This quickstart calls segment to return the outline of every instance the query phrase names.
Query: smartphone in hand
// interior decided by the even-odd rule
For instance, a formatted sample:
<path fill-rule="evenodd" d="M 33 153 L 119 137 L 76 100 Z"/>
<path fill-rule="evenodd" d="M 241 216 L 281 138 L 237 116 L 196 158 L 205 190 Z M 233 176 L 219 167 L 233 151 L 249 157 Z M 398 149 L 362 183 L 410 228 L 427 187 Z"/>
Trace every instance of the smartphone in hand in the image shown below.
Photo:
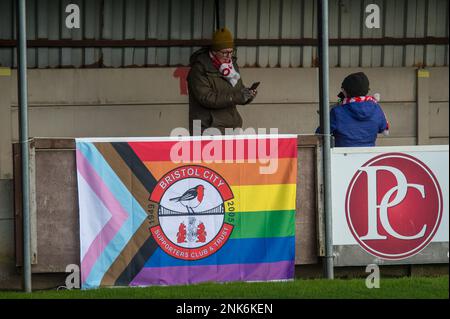
<path fill-rule="evenodd" d="M 248 89 L 253 90 L 257 90 L 255 89 L 259 86 L 260 82 L 254 82 L 250 88 Z"/>

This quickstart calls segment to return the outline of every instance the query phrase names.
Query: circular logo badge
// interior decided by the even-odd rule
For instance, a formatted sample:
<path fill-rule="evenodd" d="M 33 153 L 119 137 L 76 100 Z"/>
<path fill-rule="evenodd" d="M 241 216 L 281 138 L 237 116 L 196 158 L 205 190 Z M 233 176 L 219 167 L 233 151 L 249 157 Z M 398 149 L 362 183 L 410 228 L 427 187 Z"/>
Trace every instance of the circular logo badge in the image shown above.
<path fill-rule="evenodd" d="M 437 180 L 432 171 L 423 162 L 412 156 L 400 153 L 389 153 L 375 157 L 364 164 L 354 175 L 347 190 L 345 204 L 346 218 L 349 229 L 362 248 L 372 255 L 389 260 L 398 260 L 410 257 L 424 249 L 433 238 L 441 223 L 443 206 L 442 193 Z"/>
<path fill-rule="evenodd" d="M 226 242 L 229 238 L 233 229 L 234 215 L 234 207 L 233 194 L 227 182 L 216 172 L 206 167 L 193 165 L 179 167 L 168 172 L 159 180 L 150 197 L 149 212 L 150 230 L 157 243 L 166 253 L 175 258 L 187 260 L 196 260 L 205 258 L 217 252 Z M 226 221 L 224 215 L 228 216 Z"/>

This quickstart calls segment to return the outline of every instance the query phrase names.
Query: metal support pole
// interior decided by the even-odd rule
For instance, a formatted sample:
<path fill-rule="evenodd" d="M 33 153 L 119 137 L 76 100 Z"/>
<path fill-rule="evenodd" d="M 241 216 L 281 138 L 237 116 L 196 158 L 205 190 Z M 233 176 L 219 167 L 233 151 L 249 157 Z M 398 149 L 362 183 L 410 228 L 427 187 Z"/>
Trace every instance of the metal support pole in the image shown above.
<path fill-rule="evenodd" d="M 215 0 L 215 25 L 216 29 L 222 28 L 225 27 L 225 4 L 224 0 Z"/>
<path fill-rule="evenodd" d="M 23 222 L 23 283 L 25 292 L 32 292 L 31 277 L 31 251 L 30 228 L 29 186 L 29 165 L 28 120 L 27 82 L 27 76 L 26 72 L 27 68 L 26 20 L 26 0 L 17 0 L 17 30 L 18 48 L 17 52 L 18 68 L 18 90 L 19 112 L 19 138 L 21 146 L 21 160 L 22 182 L 22 200 Z"/>
<path fill-rule="evenodd" d="M 331 195 L 331 143 L 330 128 L 329 105 L 329 61 L 328 11 L 328 0 L 318 0 L 318 17 L 319 55 L 320 64 L 319 69 L 320 107 L 322 134 L 323 132 L 323 166 L 324 188 L 325 231 L 325 239 L 326 243 L 325 252 L 325 265 L 324 269 L 326 278 L 330 279 L 334 279 L 333 256 L 332 233 L 332 218 Z"/>
<path fill-rule="evenodd" d="M 219 8 L 219 0 L 215 0 L 214 2 L 215 16 L 215 30 L 219 29 L 220 25 Z"/>

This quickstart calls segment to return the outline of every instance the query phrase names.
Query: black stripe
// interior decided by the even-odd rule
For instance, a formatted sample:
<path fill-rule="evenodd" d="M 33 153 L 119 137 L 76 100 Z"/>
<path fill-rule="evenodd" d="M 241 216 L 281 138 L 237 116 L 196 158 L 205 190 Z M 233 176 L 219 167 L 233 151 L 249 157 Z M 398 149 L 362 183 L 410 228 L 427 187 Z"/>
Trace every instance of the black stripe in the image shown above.
<path fill-rule="evenodd" d="M 134 174 L 142 183 L 149 193 L 153 193 L 152 192 L 157 183 L 157 181 L 133 150 L 128 143 L 124 142 L 113 142 L 111 144 L 124 161 L 129 167 Z"/>
<path fill-rule="evenodd" d="M 115 282 L 115 286 L 128 286 L 132 281 L 139 273 L 144 266 L 147 261 L 159 246 L 158 245 L 151 235 L 141 247 L 128 265 L 125 269 L 120 275 Z"/>
<path fill-rule="evenodd" d="M 139 158 L 127 142 L 114 142 L 110 143 L 128 166 L 132 172 L 140 181 L 149 193 L 151 194 L 157 184 L 157 180 L 155 178 Z M 115 282 L 115 286 L 128 286 L 141 270 L 147 261 L 159 246 L 150 234 L 150 236 L 141 247 L 124 270 L 120 275 Z M 150 233 L 150 229 L 147 230 Z"/>

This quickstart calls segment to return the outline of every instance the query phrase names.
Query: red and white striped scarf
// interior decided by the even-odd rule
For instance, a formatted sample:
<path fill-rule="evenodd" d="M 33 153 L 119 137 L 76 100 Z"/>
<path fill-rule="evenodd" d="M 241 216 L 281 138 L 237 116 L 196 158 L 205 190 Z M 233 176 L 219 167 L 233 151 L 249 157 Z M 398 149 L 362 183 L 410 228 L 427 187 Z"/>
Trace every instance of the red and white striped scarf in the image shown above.
<path fill-rule="evenodd" d="M 371 96 L 359 96 L 355 97 L 348 97 L 343 99 L 341 103 L 342 104 L 347 104 L 355 102 L 357 103 L 369 101 L 376 103 L 378 103 L 377 99 L 375 97 Z"/>
<path fill-rule="evenodd" d="M 240 74 L 236 71 L 233 65 L 232 59 L 230 59 L 226 62 L 225 63 L 221 63 L 215 55 L 214 55 L 210 50 L 209 55 L 215 68 L 219 70 L 220 74 L 234 87 L 237 83 L 240 78 Z"/>

